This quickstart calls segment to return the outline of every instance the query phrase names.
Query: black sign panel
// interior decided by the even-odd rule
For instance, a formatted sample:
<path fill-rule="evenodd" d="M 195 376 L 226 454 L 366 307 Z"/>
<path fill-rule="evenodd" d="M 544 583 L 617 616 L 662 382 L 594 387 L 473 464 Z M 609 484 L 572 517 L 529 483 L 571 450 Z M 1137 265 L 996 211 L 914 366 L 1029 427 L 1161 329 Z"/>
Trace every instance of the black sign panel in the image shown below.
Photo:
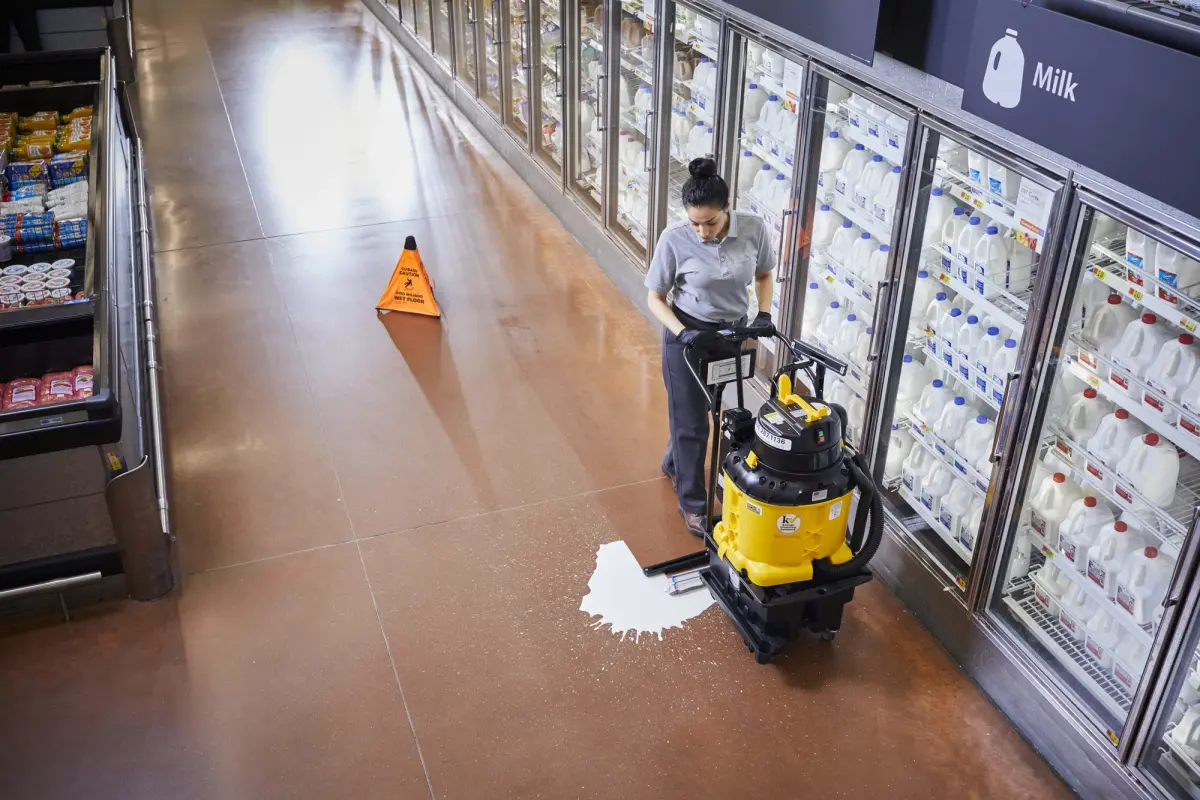
<path fill-rule="evenodd" d="M 1188 213 L 1200 217 L 1200 195 L 1195 177 L 1200 174 L 1200 149 L 1195 138 L 1200 126 L 1200 103 L 1194 102 L 1200 82 L 1200 58 L 1142 39 L 1015 0 L 992 0 L 978 4 L 963 88 L 963 109 L 1079 162 L 1092 169 Z"/>
<path fill-rule="evenodd" d="M 724 0 L 727 4 L 743 10 L 817 43 L 869 65 L 873 60 L 881 0 Z"/>

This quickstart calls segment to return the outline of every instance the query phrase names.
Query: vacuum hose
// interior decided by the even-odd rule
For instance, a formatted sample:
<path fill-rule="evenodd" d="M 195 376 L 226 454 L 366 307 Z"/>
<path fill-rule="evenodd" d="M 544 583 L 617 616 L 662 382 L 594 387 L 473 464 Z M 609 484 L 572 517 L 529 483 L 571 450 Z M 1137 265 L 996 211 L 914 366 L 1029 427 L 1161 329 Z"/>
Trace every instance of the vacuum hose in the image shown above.
<path fill-rule="evenodd" d="M 861 455 L 857 454 L 847 461 L 847 465 L 862 496 L 851 539 L 851 548 L 862 542 L 862 546 L 849 561 L 839 565 L 832 564 L 826 559 L 814 562 L 814 566 L 824 575 L 834 579 L 849 577 L 862 571 L 877 552 L 883 538 L 884 518 L 882 498 L 862 460 Z M 863 543 L 863 531 L 868 518 L 863 513 L 862 502 L 869 507 L 870 528 Z"/>

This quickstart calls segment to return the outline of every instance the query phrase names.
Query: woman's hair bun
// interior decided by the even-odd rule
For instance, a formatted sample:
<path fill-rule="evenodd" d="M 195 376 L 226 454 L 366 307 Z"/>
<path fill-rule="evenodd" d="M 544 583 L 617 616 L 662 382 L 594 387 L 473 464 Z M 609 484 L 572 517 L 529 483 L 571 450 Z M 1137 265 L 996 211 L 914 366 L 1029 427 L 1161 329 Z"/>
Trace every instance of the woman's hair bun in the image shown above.
<path fill-rule="evenodd" d="M 717 165 L 714 159 L 708 158 L 694 158 L 689 164 L 689 173 L 694 178 L 702 179 L 715 177 L 717 174 Z"/>

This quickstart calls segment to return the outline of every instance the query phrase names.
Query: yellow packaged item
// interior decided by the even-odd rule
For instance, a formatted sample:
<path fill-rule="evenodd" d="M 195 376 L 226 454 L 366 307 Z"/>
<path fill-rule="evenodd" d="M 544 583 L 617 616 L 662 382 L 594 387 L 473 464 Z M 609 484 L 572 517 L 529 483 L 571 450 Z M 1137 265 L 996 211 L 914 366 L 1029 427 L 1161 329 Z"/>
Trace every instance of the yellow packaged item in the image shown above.
<path fill-rule="evenodd" d="M 38 130 L 53 130 L 57 128 L 60 122 L 58 112 L 54 111 L 42 111 L 32 115 L 19 118 L 18 127 L 22 132 L 28 132 Z"/>
<path fill-rule="evenodd" d="M 27 142 L 19 144 L 13 146 L 12 151 L 13 157 L 19 161 L 25 161 L 49 158 L 54 155 L 54 147 L 53 143 L 39 143 Z"/>
<path fill-rule="evenodd" d="M 64 121 L 69 121 L 81 118 L 90 118 L 93 114 L 93 107 L 90 105 L 89 105 L 76 108 L 64 116 Z"/>

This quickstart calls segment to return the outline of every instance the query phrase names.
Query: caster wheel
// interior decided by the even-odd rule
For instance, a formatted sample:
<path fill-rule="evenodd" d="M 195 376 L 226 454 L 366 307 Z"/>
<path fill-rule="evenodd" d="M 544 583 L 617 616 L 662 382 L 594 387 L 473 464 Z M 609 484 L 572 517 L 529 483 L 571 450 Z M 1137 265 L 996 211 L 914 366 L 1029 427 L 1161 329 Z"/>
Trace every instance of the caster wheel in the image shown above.
<path fill-rule="evenodd" d="M 827 642 L 832 641 L 836 638 L 837 631 L 825 631 L 820 634 L 821 639 Z"/>
<path fill-rule="evenodd" d="M 755 652 L 755 660 L 757 664 L 763 665 L 768 664 L 772 660 L 771 656 L 765 653 L 761 652 Z"/>

